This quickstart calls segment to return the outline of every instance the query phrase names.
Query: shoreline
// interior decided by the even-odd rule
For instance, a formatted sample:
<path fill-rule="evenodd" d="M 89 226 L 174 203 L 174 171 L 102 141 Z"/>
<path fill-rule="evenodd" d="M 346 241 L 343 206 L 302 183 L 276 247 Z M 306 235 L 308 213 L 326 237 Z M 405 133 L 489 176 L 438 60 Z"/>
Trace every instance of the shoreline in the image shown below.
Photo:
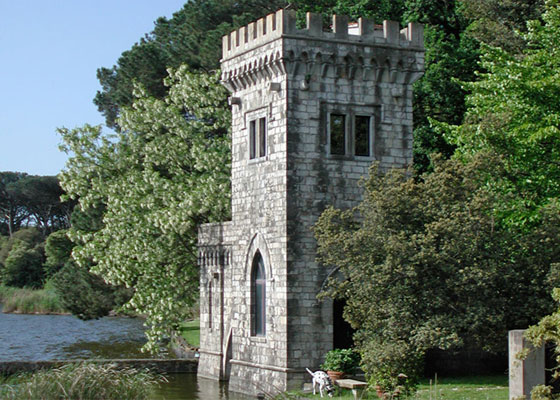
<path fill-rule="evenodd" d="M 2 311 L 3 314 L 8 314 L 29 315 L 59 315 L 64 316 L 73 315 L 69 312 L 56 312 L 44 311 L 26 312 L 18 310 L 10 311 Z"/>
<path fill-rule="evenodd" d="M 0 375 L 9 375 L 32 372 L 43 369 L 58 368 L 64 365 L 74 363 L 83 363 L 112 364 L 118 367 L 124 368 L 124 367 L 140 369 L 146 368 L 161 373 L 196 373 L 198 368 L 198 358 L 194 356 L 189 358 L 151 359 L 81 359 L 59 360 L 21 361 L 0 361 Z"/>

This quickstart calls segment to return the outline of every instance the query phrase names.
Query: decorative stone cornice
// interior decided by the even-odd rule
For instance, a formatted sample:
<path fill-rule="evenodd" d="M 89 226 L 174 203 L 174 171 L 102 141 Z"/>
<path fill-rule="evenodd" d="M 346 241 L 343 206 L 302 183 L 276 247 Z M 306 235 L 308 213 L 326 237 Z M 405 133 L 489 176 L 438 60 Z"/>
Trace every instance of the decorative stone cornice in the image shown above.
<path fill-rule="evenodd" d="M 296 51 L 290 49 L 285 56 L 281 56 L 279 52 L 256 57 L 245 62 L 239 62 L 229 68 L 223 68 L 222 82 L 232 92 L 243 89 L 263 81 L 269 81 L 280 75 L 287 74 L 291 77 L 302 75 L 308 78 L 315 76 L 319 81 L 325 78 L 344 79 L 362 82 L 370 81 L 376 84 L 382 82 L 397 84 L 410 84 L 417 80 L 423 73 L 423 60 L 418 60 L 413 54 L 406 52 L 379 52 L 371 57 L 365 57 L 361 54 L 349 53 L 337 54 L 311 49 L 300 49 Z"/>
<path fill-rule="evenodd" d="M 284 60 L 279 51 L 261 54 L 244 62 L 240 62 L 229 68 L 222 67 L 222 83 L 232 92 L 255 84 L 260 81 L 265 80 L 269 81 L 275 77 L 286 73 Z"/>

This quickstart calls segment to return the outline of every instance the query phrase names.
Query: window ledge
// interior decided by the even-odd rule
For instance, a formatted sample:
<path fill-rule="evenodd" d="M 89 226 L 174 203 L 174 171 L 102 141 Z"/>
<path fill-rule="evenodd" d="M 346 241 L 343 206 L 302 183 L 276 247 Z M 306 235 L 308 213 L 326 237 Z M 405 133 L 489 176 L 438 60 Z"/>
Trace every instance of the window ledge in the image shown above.
<path fill-rule="evenodd" d="M 267 338 L 264 336 L 250 336 L 249 338 L 251 342 L 258 343 L 265 343 L 267 342 Z"/>
<path fill-rule="evenodd" d="M 269 160 L 269 156 L 267 154 L 266 156 L 250 159 L 248 160 L 248 164 L 256 164 L 264 162 Z"/>
<path fill-rule="evenodd" d="M 346 161 L 354 161 L 352 160 L 359 161 L 366 161 L 371 162 L 376 160 L 376 158 L 372 156 L 368 156 L 348 155 L 344 155 L 328 154 L 328 159 Z"/>

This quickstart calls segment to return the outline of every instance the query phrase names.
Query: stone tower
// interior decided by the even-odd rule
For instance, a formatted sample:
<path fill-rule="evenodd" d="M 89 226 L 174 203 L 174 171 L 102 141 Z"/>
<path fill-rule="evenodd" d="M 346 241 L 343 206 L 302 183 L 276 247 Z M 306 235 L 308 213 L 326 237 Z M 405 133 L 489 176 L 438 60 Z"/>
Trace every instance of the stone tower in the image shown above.
<path fill-rule="evenodd" d="M 315 261 L 316 245 L 311 228 L 325 207 L 349 208 L 357 204 L 363 195 L 358 182 L 375 160 L 384 168 L 408 166 L 412 159 L 412 83 L 421 76 L 423 69 L 423 27 L 413 23 L 401 31 L 398 22 L 386 21 L 381 25 L 362 19 L 350 25 L 347 17 L 333 16 L 332 31 L 324 31 L 320 15 L 308 14 L 306 29 L 296 29 L 295 11 L 281 10 L 223 37 L 222 82 L 231 92 L 232 124 L 232 221 L 202 226 L 199 233 L 199 247 L 201 282 L 201 334 L 199 376 L 229 381 L 230 390 L 255 394 L 260 391 L 272 392 L 300 387 L 303 381 L 309 381 L 305 368 L 317 369 L 333 343 L 333 302 L 319 302 L 316 297 L 330 271 Z"/>

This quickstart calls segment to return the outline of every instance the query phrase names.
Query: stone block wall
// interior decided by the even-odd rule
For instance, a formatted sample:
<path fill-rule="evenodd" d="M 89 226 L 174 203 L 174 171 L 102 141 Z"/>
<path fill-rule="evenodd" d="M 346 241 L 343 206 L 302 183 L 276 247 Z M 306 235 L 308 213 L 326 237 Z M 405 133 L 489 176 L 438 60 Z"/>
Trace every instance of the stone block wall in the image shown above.
<path fill-rule="evenodd" d="M 230 231 L 231 222 L 205 224 L 200 228 L 198 237 L 199 245 L 200 289 L 200 327 L 201 331 L 200 342 L 200 363 L 201 367 L 198 371 L 199 376 L 223 380 L 222 366 L 224 357 L 222 346 L 224 339 L 224 295 L 230 289 L 226 285 L 227 280 L 226 276 L 230 274 L 231 266 L 231 247 L 232 239 Z"/>
<path fill-rule="evenodd" d="M 372 162 L 378 162 L 381 168 L 406 167 L 412 160 L 412 82 L 421 75 L 423 64 L 423 53 L 409 42 L 400 48 L 398 26 L 385 20 L 384 30 L 371 30 L 371 24 L 362 23 L 362 29 L 371 34 L 355 36 L 347 33 L 348 20 L 334 17 L 333 23 L 336 33 L 313 32 L 313 16 L 308 16 L 308 31 L 300 37 L 295 35 L 284 40 L 284 52 L 287 56 L 288 92 L 288 256 L 288 301 L 289 367 L 296 369 L 308 367 L 319 368 L 325 353 L 333 347 L 332 308 L 330 302 L 319 303 L 316 298 L 329 271 L 315 261 L 316 243 L 311 228 L 323 210 L 329 205 L 345 209 L 357 206 L 363 195 L 358 181 L 367 175 Z M 351 116 L 355 114 L 370 116 L 373 120 L 373 150 L 368 158 L 352 155 L 329 155 L 328 118 L 332 112 Z M 353 144 L 351 139 L 346 143 L 349 147 Z M 414 32 L 414 25 L 408 29 Z"/>

